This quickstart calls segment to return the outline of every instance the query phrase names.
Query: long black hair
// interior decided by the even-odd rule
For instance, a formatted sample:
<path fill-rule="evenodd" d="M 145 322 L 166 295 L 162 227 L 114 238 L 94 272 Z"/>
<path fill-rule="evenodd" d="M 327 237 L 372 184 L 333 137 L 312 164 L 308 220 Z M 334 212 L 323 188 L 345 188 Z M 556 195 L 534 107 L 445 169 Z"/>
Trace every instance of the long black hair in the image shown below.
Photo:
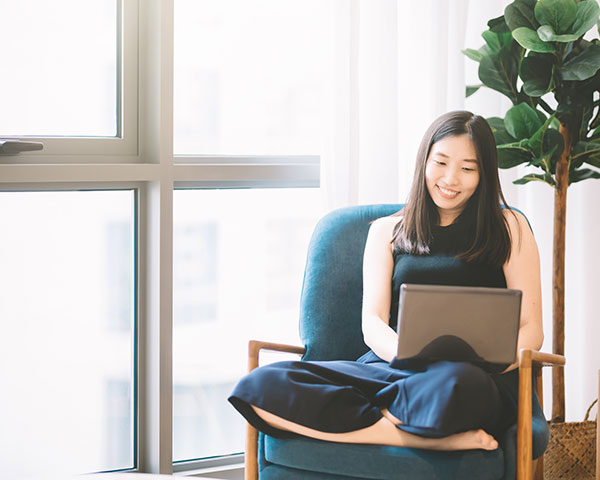
<path fill-rule="evenodd" d="M 439 224 L 439 213 L 427 190 L 425 172 L 427 160 L 432 146 L 438 141 L 451 136 L 468 135 L 472 141 L 476 150 L 480 177 L 478 186 L 465 207 L 471 213 L 473 238 L 470 247 L 457 256 L 467 261 L 475 261 L 497 266 L 502 266 L 510 256 L 511 240 L 507 220 L 502 210 L 501 203 L 507 208 L 507 204 L 502 192 L 498 175 L 498 164 L 496 146 L 490 126 L 484 118 L 467 111 L 453 111 L 440 116 L 430 126 L 423 137 L 418 151 L 414 175 L 409 197 L 403 209 L 394 215 L 402 217 L 394 229 L 393 240 L 394 251 L 420 255 L 429 254 L 433 226 Z"/>

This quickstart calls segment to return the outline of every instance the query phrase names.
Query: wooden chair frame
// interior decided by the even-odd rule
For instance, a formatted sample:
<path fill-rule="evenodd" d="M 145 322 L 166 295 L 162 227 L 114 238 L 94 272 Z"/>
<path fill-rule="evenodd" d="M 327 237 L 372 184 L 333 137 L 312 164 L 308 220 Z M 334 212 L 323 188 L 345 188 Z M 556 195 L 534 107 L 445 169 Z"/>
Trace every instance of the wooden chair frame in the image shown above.
<path fill-rule="evenodd" d="M 532 368 L 535 375 L 535 386 L 539 401 L 543 405 L 542 376 L 542 367 L 547 366 L 561 367 L 565 365 L 565 356 L 545 353 L 529 349 L 521 349 L 519 353 L 519 386 L 517 436 L 517 480 L 543 480 L 543 456 L 535 462 L 532 461 Z M 249 342 L 248 357 L 248 371 L 251 371 L 259 366 L 259 355 L 262 350 L 290 353 L 301 355 L 305 353 L 305 347 L 252 340 Z M 245 480 L 258 480 L 258 432 L 248 423 L 247 428 L 245 462 Z M 597 449 L 600 453 L 600 427 L 598 433 Z M 600 466 L 597 465 L 597 479 L 600 480 Z"/>

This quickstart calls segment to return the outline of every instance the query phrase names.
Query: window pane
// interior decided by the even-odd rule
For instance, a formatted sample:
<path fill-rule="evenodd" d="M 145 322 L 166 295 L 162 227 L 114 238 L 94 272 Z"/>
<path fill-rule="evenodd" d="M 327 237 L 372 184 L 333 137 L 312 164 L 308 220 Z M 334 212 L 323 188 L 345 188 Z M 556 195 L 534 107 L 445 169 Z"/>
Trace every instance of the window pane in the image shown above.
<path fill-rule="evenodd" d="M 95 192 L 0 192 L 0 348 L 0 383 L 3 392 L 0 396 L 0 462 L 3 478 L 61 470 L 78 473 L 133 467 L 133 384 L 134 264 L 134 195 L 132 191 L 99 191 Z"/>
<path fill-rule="evenodd" d="M 317 220 L 320 216 L 320 191 L 316 189 L 234 189 L 228 190 L 175 191 L 174 265 L 174 461 L 235 453 L 244 451 L 244 422 L 226 400 L 236 382 L 247 370 L 247 343 L 250 338 L 298 344 L 298 308 L 308 241 Z"/>
<path fill-rule="evenodd" d="M 333 3 L 327 0 L 175 0 L 175 28 L 174 149 L 176 154 L 317 154 L 321 152 L 322 137 L 327 117 L 327 91 L 332 73 Z"/>
<path fill-rule="evenodd" d="M 0 1 L 0 16 L 2 23 L 0 30 L 0 44 L 4 45 L 0 67 L 0 89 L 2 101 L 0 112 L 0 135 L 33 136 L 117 136 L 117 23 L 118 17 L 117 0 L 26 0 Z"/>

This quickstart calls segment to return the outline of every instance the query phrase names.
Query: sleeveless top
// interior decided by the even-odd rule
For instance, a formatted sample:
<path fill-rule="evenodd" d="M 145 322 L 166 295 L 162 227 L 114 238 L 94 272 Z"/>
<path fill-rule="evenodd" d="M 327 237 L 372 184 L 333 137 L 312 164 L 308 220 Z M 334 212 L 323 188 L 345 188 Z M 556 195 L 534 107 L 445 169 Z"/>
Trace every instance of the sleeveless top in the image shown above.
<path fill-rule="evenodd" d="M 394 267 L 392 279 L 392 292 L 390 316 L 390 326 L 395 329 L 397 325 L 397 318 L 400 286 L 404 283 L 462 286 L 507 287 L 503 269 L 483 263 L 471 262 L 456 258 L 455 255 L 467 250 L 472 241 L 473 230 L 469 226 L 473 222 L 461 215 L 454 224 L 446 226 L 434 226 L 432 230 L 433 237 L 430 246 L 430 255 L 414 255 L 394 251 Z"/>

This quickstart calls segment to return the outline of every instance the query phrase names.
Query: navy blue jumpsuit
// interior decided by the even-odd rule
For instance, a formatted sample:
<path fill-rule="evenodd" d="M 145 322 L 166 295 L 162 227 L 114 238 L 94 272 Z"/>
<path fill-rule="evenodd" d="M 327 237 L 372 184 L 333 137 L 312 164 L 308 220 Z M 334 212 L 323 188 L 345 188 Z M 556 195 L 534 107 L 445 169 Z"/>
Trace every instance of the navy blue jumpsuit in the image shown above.
<path fill-rule="evenodd" d="M 403 423 L 399 427 L 408 432 L 429 437 L 441 437 L 464 431 L 482 428 L 499 439 L 504 430 L 516 420 L 516 394 L 518 379 L 517 370 L 504 374 L 490 374 L 475 365 L 458 362 L 435 362 L 417 371 L 396 369 L 370 351 L 355 361 L 284 361 L 260 367 L 240 380 L 228 400 L 256 429 L 276 437 L 284 437 L 290 434 L 267 425 L 249 405 L 255 406 L 298 424 L 320 431 L 335 433 L 350 432 L 373 425 L 382 417 L 381 410 L 385 408 Z M 398 306 L 399 287 L 403 283 L 507 287 L 502 268 L 457 259 L 454 255 L 463 251 L 472 238 L 468 226 L 460 220 L 447 227 L 434 227 L 430 255 L 412 255 L 394 252 L 390 325 L 395 328 Z"/>

